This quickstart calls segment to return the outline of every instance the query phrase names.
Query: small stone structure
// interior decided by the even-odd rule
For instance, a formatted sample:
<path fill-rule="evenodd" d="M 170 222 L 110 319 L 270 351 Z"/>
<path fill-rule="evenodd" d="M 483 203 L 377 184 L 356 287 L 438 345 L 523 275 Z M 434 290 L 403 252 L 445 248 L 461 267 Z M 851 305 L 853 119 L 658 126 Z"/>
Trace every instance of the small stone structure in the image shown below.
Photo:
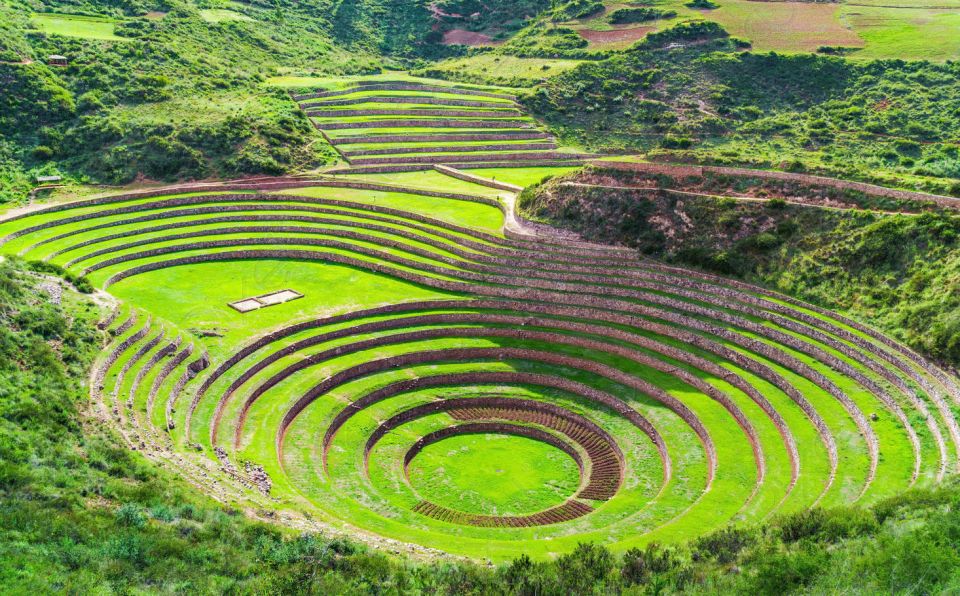
<path fill-rule="evenodd" d="M 229 303 L 229 306 L 241 313 L 245 313 L 265 307 L 280 304 L 303 297 L 303 294 L 290 289 L 286 289 Z"/>

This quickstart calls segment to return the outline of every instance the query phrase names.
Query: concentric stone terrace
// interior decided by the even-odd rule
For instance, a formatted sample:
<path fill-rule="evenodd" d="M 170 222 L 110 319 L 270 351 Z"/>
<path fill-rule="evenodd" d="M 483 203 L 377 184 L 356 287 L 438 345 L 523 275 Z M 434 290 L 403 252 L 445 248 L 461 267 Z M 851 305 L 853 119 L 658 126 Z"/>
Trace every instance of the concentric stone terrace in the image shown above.
<path fill-rule="evenodd" d="M 589 155 L 559 147 L 552 136 L 537 129 L 533 120 L 523 112 L 511 93 L 474 86 L 424 81 L 374 79 L 352 83 L 342 88 L 321 90 L 294 96 L 308 116 L 347 162 L 352 172 L 389 172 L 431 169 L 435 164 L 445 164 L 456 169 L 471 168 L 514 167 L 519 164 L 553 166 L 582 163 Z"/>
<path fill-rule="evenodd" d="M 960 393 L 955 378 L 903 346 L 862 324 L 760 288 L 640 259 L 629 251 L 503 232 L 503 208 L 490 194 L 406 189 L 339 178 L 185 187 L 54 205 L 8 215 L 0 224 L 3 253 L 52 262 L 89 279 L 122 301 L 102 324 L 112 337 L 91 379 L 95 405 L 136 448 L 176 469 L 202 489 L 232 504 L 346 530 L 355 536 L 380 537 L 456 553 L 502 559 L 524 552 L 543 557 L 594 539 L 621 549 L 652 540 L 667 541 L 693 537 L 735 520 L 750 521 L 814 506 L 871 501 L 914 485 L 933 483 L 957 468 L 960 443 L 955 415 Z M 304 297 L 242 314 L 228 303 L 287 289 Z"/>

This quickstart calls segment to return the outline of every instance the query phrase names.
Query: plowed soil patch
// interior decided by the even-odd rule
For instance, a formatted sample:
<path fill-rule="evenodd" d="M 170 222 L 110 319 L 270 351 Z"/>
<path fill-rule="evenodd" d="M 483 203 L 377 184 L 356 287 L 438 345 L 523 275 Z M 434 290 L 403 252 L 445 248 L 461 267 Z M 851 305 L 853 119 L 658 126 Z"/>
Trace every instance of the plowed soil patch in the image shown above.
<path fill-rule="evenodd" d="M 469 31 L 460 29 L 455 29 L 445 32 L 443 38 L 443 44 L 455 44 L 471 46 L 498 45 L 490 36 L 482 33 Z"/>
<path fill-rule="evenodd" d="M 647 34 L 655 29 L 654 27 L 638 27 L 634 28 L 617 29 L 601 31 L 596 30 L 582 29 L 578 31 L 580 35 L 591 43 L 600 44 L 637 41 L 645 37 Z"/>

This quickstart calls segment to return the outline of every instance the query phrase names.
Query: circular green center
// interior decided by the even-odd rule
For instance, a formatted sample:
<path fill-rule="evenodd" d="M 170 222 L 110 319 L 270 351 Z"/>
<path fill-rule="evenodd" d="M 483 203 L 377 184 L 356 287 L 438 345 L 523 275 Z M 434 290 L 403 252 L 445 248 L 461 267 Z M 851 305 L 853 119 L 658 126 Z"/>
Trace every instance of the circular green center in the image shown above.
<path fill-rule="evenodd" d="M 579 470 L 574 460 L 567 454 L 553 446 L 531 438 L 501 434 L 468 434 L 450 437 L 425 447 L 409 465 L 410 483 L 422 499 L 462 512 L 493 515 L 519 515 L 537 512 L 561 504 L 577 490 L 580 481 Z"/>

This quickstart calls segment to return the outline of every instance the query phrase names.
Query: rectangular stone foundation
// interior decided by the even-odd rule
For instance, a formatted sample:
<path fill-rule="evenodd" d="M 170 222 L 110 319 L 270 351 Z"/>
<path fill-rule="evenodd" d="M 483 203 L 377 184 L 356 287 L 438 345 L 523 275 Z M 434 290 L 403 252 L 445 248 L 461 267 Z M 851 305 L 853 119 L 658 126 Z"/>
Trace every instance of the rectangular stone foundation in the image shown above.
<path fill-rule="evenodd" d="M 229 303 L 228 306 L 241 313 L 245 313 L 269 306 L 280 304 L 303 297 L 303 294 L 290 289 L 286 289 Z"/>

